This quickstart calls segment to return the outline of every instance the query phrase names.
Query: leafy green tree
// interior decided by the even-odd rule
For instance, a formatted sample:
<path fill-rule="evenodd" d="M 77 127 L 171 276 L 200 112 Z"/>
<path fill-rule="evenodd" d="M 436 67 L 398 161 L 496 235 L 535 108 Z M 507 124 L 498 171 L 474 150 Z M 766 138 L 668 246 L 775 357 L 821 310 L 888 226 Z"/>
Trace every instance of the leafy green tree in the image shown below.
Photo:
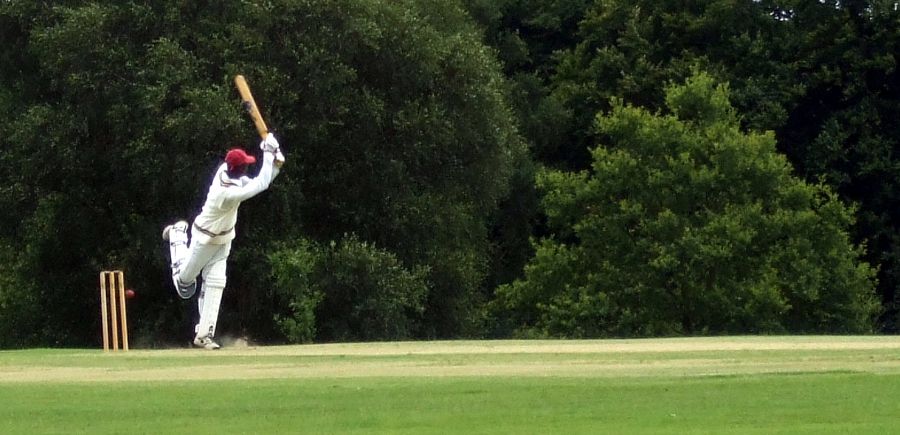
<path fill-rule="evenodd" d="M 740 122 L 747 129 L 775 132 L 779 148 L 802 176 L 813 183 L 823 179 L 843 200 L 859 204 L 859 218 L 852 231 L 855 242 L 868 244 L 867 261 L 879 265 L 878 289 L 887 310 L 882 329 L 894 330 L 898 293 L 897 218 L 896 189 L 892 180 L 897 178 L 892 150 L 899 144 L 896 124 L 888 121 L 898 111 L 896 54 L 900 35 L 900 14 L 894 1 L 757 1 L 709 0 L 688 2 L 599 0 L 592 2 L 578 28 L 579 42 L 561 55 L 551 83 L 551 96 L 573 116 L 558 137 L 557 145 L 548 144 L 546 148 L 561 151 L 543 155 L 542 162 L 558 167 L 588 168 L 592 159 L 587 151 L 599 138 L 593 123 L 593 113 L 607 109 L 612 96 L 653 111 L 663 107 L 665 83 L 683 80 L 697 64 L 731 87 L 731 100 L 741 115 Z"/>
<path fill-rule="evenodd" d="M 578 29 L 591 4 L 592 0 L 464 0 L 463 4 L 482 30 L 485 42 L 496 50 L 509 82 L 511 101 L 516 113 L 523 136 L 528 140 L 534 158 L 541 163 L 554 165 L 571 159 L 572 148 L 565 145 L 571 141 L 572 131 L 577 127 L 572 124 L 575 114 L 564 106 L 564 101 L 551 93 L 551 79 L 556 75 L 559 53 L 573 49 L 582 39 Z M 519 197 L 528 192 L 519 192 Z"/>
<path fill-rule="evenodd" d="M 796 91 L 789 64 L 783 63 L 780 49 L 785 45 L 786 31 L 763 3 L 730 0 L 680 1 L 643 1 L 600 0 L 593 2 L 579 28 L 580 39 L 577 45 L 561 55 L 553 82 L 554 95 L 574 114 L 572 142 L 560 146 L 572 148 L 566 153 L 569 167 L 580 169 L 589 166 L 591 158 L 587 150 L 596 139 L 592 116 L 598 111 L 607 110 L 611 98 L 622 98 L 625 102 L 653 110 L 664 107 L 665 87 L 669 81 L 680 81 L 689 76 L 693 67 L 699 66 L 732 85 L 732 97 L 746 127 L 761 130 L 773 129 L 781 125 L 787 116 L 787 104 Z"/>
<path fill-rule="evenodd" d="M 284 333 L 292 342 L 409 339 L 419 328 L 425 307 L 425 298 L 428 292 L 427 269 L 420 267 L 412 271 L 405 269 L 395 255 L 360 240 L 354 236 L 345 236 L 341 241 L 319 246 L 303 241 L 291 244 L 270 255 L 276 292 L 288 303 L 282 305 L 290 308 L 287 313 L 277 315 L 277 322 Z"/>
<path fill-rule="evenodd" d="M 874 297 L 874 270 L 860 259 L 863 250 L 849 242 L 847 231 L 853 220 L 853 210 L 842 204 L 826 186 L 802 182 L 791 174 L 791 166 L 776 150 L 773 135 L 741 132 L 736 111 L 730 105 L 726 86 L 717 86 L 707 73 L 693 75 L 684 85 L 667 87 L 666 101 L 670 114 L 658 114 L 615 100 L 609 114 L 597 117 L 597 128 L 606 140 L 593 150 L 592 170 L 576 172 L 544 171 L 539 178 L 552 235 L 536 242 L 537 253 L 526 269 L 526 278 L 498 290 L 497 309 L 509 311 L 523 334 L 578 337 L 732 333 L 747 332 L 861 333 L 871 331 L 878 304 Z"/>
<path fill-rule="evenodd" d="M 481 29 L 484 41 L 495 50 L 507 79 L 508 95 L 522 135 L 527 142 L 530 152 L 516 163 L 510 192 L 493 219 L 491 238 L 493 246 L 489 268 L 489 276 L 485 284 L 485 293 L 490 295 L 496 286 L 520 277 L 524 265 L 533 254 L 529 241 L 530 236 L 541 231 L 537 195 L 534 181 L 535 161 L 548 162 L 565 160 L 557 155 L 569 149 L 561 146 L 571 130 L 572 115 L 559 100 L 551 95 L 550 80 L 556 69 L 556 52 L 576 46 L 578 38 L 577 28 L 591 0 L 463 0 L 463 5 Z M 485 325 L 492 335 L 506 335 L 506 330 L 497 327 L 497 319 L 489 319 Z"/>
<path fill-rule="evenodd" d="M 549 77 L 554 69 L 554 62 L 553 58 L 558 50 L 570 48 L 576 44 L 578 39 L 577 31 L 578 26 L 592 0 L 462 0 L 465 8 L 482 29 L 486 42 L 496 49 L 507 73 L 522 72 L 533 72 L 544 78 Z"/>

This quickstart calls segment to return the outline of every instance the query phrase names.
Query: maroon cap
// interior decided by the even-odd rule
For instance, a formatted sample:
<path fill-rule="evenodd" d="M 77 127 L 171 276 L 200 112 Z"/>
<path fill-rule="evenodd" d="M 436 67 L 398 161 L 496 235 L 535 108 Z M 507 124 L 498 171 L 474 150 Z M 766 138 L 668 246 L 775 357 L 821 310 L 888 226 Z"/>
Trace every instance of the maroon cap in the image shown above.
<path fill-rule="evenodd" d="M 229 170 L 233 170 L 240 166 L 252 164 L 256 162 L 256 158 L 252 155 L 248 155 L 245 151 L 239 148 L 235 148 L 228 151 L 225 157 L 225 161 L 227 164 Z"/>

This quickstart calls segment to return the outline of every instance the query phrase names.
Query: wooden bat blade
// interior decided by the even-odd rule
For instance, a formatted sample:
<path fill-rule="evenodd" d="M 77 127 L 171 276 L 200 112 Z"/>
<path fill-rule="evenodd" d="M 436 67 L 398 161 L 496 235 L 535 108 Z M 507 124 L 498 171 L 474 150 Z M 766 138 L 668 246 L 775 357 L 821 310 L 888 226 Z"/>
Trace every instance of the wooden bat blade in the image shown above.
<path fill-rule="evenodd" d="M 242 99 L 242 104 L 244 108 L 249 114 L 254 123 L 258 133 L 261 138 L 265 138 L 268 133 L 268 129 L 259 111 L 246 80 L 243 75 L 236 75 L 234 79 L 235 84 Z"/>

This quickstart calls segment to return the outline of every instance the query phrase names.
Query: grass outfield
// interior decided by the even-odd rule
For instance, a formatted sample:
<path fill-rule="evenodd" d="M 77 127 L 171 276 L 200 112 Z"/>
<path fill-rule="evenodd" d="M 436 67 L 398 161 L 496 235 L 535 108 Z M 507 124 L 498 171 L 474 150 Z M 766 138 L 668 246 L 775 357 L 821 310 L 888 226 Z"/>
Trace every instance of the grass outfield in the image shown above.
<path fill-rule="evenodd" d="M 0 433 L 626 433 L 893 433 L 900 425 L 900 337 L 731 337 L 635 340 L 548 341 L 475 341 L 351 344 L 259 347 L 233 346 L 214 352 L 195 350 L 137 350 L 113 355 L 94 350 L 33 350 L 0 352 Z"/>

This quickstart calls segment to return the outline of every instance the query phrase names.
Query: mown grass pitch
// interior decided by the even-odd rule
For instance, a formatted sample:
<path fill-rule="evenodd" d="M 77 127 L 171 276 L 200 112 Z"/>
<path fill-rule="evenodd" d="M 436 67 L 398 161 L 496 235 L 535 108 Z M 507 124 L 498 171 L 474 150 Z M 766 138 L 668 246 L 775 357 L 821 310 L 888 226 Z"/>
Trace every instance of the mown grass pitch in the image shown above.
<path fill-rule="evenodd" d="M 0 352 L 0 433 L 570 433 L 890 433 L 900 426 L 900 337 L 730 337 L 639 340 L 555 341 L 480 341 L 350 344 L 262 347 L 231 347 L 214 352 L 195 350 L 134 350 L 126 354 L 107 354 L 94 350 L 36 350 Z"/>

